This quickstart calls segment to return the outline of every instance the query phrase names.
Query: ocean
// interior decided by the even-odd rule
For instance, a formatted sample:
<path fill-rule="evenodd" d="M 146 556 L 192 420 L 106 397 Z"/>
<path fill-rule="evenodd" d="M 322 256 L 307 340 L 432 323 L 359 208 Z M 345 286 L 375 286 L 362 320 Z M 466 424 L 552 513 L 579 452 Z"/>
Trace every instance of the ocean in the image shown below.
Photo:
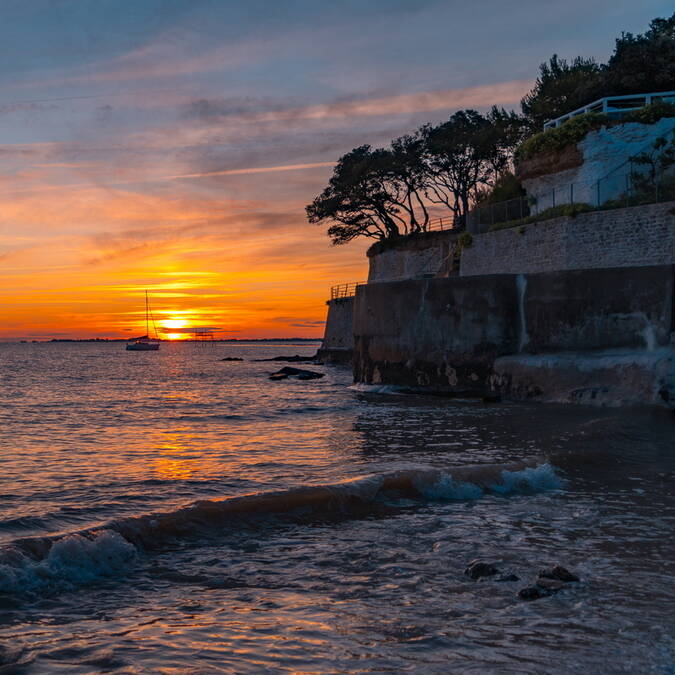
<path fill-rule="evenodd" d="M 400 394 L 388 389 L 354 387 L 348 368 L 298 364 L 326 375 L 322 379 L 270 381 L 267 376 L 287 364 L 254 360 L 281 355 L 313 355 L 318 343 L 164 343 L 158 353 L 125 352 L 121 343 L 1 344 L 0 353 L 0 673 L 388 673 L 675 673 L 675 497 L 675 417 L 663 410 L 609 409 L 466 401 Z M 540 569 L 558 562 L 581 578 L 548 597 L 525 602 L 517 591 L 534 583 Z M 475 558 L 495 565 L 500 574 L 473 581 L 463 571 Z"/>

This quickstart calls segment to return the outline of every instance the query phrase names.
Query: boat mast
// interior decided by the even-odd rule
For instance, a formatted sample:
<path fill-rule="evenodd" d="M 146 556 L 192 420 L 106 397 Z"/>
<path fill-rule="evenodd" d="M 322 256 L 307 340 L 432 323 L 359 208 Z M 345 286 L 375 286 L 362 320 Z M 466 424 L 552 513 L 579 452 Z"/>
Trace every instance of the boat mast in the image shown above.
<path fill-rule="evenodd" d="M 145 290 L 146 310 L 146 335 L 149 339 L 149 330 L 148 311 L 148 294 L 147 290 Z"/>

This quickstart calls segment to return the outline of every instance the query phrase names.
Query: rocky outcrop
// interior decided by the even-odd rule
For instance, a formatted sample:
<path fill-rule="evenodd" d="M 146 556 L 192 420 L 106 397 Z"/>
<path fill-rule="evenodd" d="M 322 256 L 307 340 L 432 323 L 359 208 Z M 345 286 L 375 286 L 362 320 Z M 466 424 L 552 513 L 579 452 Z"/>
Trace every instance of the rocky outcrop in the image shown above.
<path fill-rule="evenodd" d="M 475 580 L 484 577 L 489 577 L 498 574 L 499 570 L 495 566 L 490 563 L 478 560 L 475 560 L 470 562 L 464 573 L 472 579 Z"/>
<path fill-rule="evenodd" d="M 310 380 L 323 378 L 324 374 L 313 371 L 295 368 L 293 367 L 285 367 L 270 375 L 268 379 L 275 381 L 284 380 L 293 377 L 299 380 Z"/>

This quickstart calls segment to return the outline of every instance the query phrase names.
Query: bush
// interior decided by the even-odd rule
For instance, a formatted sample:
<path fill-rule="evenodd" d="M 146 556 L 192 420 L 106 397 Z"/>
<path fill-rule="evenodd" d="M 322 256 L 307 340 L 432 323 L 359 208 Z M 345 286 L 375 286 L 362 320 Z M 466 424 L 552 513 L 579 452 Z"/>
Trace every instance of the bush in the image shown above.
<path fill-rule="evenodd" d="M 605 126 L 613 126 L 625 123 L 634 122 L 645 124 L 653 124 L 664 118 L 670 118 L 675 117 L 675 104 L 657 102 L 612 120 L 606 115 L 598 113 L 588 113 L 571 118 L 565 122 L 559 127 L 535 134 L 522 143 L 515 153 L 516 160 L 521 161 L 529 159 L 537 155 L 559 152 L 568 146 L 580 142 L 590 132 Z"/>
<path fill-rule="evenodd" d="M 558 152 L 570 145 L 575 145 L 579 142 L 590 132 L 610 124 L 610 119 L 605 115 L 598 113 L 586 113 L 569 119 L 560 126 L 534 135 L 522 143 L 516 151 L 515 155 L 516 161 L 523 161 L 540 154 Z"/>
<path fill-rule="evenodd" d="M 675 104 L 660 102 L 651 104 L 633 112 L 629 113 L 621 118 L 620 123 L 631 122 L 635 122 L 643 124 L 654 124 L 664 118 L 671 118 L 675 117 Z"/>
<path fill-rule="evenodd" d="M 457 249 L 462 250 L 465 248 L 470 248 L 473 243 L 473 238 L 471 234 L 467 232 L 463 232 L 458 236 L 457 241 Z"/>
<path fill-rule="evenodd" d="M 476 203 L 476 207 L 482 207 L 488 205 L 522 197 L 526 194 L 519 179 L 511 172 L 508 171 L 499 176 L 491 190 L 478 195 Z"/>

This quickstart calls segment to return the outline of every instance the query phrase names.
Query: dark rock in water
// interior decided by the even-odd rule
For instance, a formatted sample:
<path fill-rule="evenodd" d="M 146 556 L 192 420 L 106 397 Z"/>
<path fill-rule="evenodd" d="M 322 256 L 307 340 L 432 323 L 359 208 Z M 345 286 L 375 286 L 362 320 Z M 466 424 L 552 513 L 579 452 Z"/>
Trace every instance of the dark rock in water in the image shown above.
<path fill-rule="evenodd" d="M 318 379 L 324 376 L 323 374 L 312 372 L 305 372 L 307 373 L 302 373 L 297 376 L 298 381 L 299 380 L 305 380 Z"/>
<path fill-rule="evenodd" d="M 255 361 L 260 362 L 312 362 L 316 360 L 316 355 L 310 356 L 305 356 L 296 355 L 292 356 L 278 356 L 270 358 L 262 359 L 255 359 Z"/>
<path fill-rule="evenodd" d="M 495 581 L 500 582 L 515 582 L 520 580 L 520 579 L 517 575 L 513 574 L 509 574 L 507 575 L 503 575 L 496 579 Z"/>
<path fill-rule="evenodd" d="M 539 577 L 536 582 L 536 586 L 550 592 L 554 593 L 564 588 L 565 584 L 561 581 L 556 579 L 552 579 L 543 577 Z"/>
<path fill-rule="evenodd" d="M 572 582 L 577 582 L 580 580 L 578 576 L 572 573 L 560 565 L 555 565 L 555 566 L 539 571 L 539 577 L 543 578 L 556 580 L 567 583 Z"/>
<path fill-rule="evenodd" d="M 269 379 L 274 380 L 281 380 L 290 377 L 295 377 L 299 380 L 309 380 L 323 378 L 325 374 L 291 367 L 285 367 L 271 375 Z"/>
<path fill-rule="evenodd" d="M 472 579 L 476 580 L 483 577 L 492 576 L 498 573 L 498 569 L 489 563 L 484 562 L 477 560 L 475 560 L 470 562 L 464 573 Z"/>
<path fill-rule="evenodd" d="M 224 362 L 240 361 L 244 361 L 244 359 L 239 357 L 226 357 L 220 360 Z"/>
<path fill-rule="evenodd" d="M 484 394 L 482 397 L 482 402 L 485 403 L 498 403 L 502 401 L 501 396 L 498 394 Z"/>
<path fill-rule="evenodd" d="M 533 600 L 548 596 L 551 594 L 544 589 L 536 586 L 531 586 L 521 589 L 518 593 L 518 597 L 523 600 Z"/>

